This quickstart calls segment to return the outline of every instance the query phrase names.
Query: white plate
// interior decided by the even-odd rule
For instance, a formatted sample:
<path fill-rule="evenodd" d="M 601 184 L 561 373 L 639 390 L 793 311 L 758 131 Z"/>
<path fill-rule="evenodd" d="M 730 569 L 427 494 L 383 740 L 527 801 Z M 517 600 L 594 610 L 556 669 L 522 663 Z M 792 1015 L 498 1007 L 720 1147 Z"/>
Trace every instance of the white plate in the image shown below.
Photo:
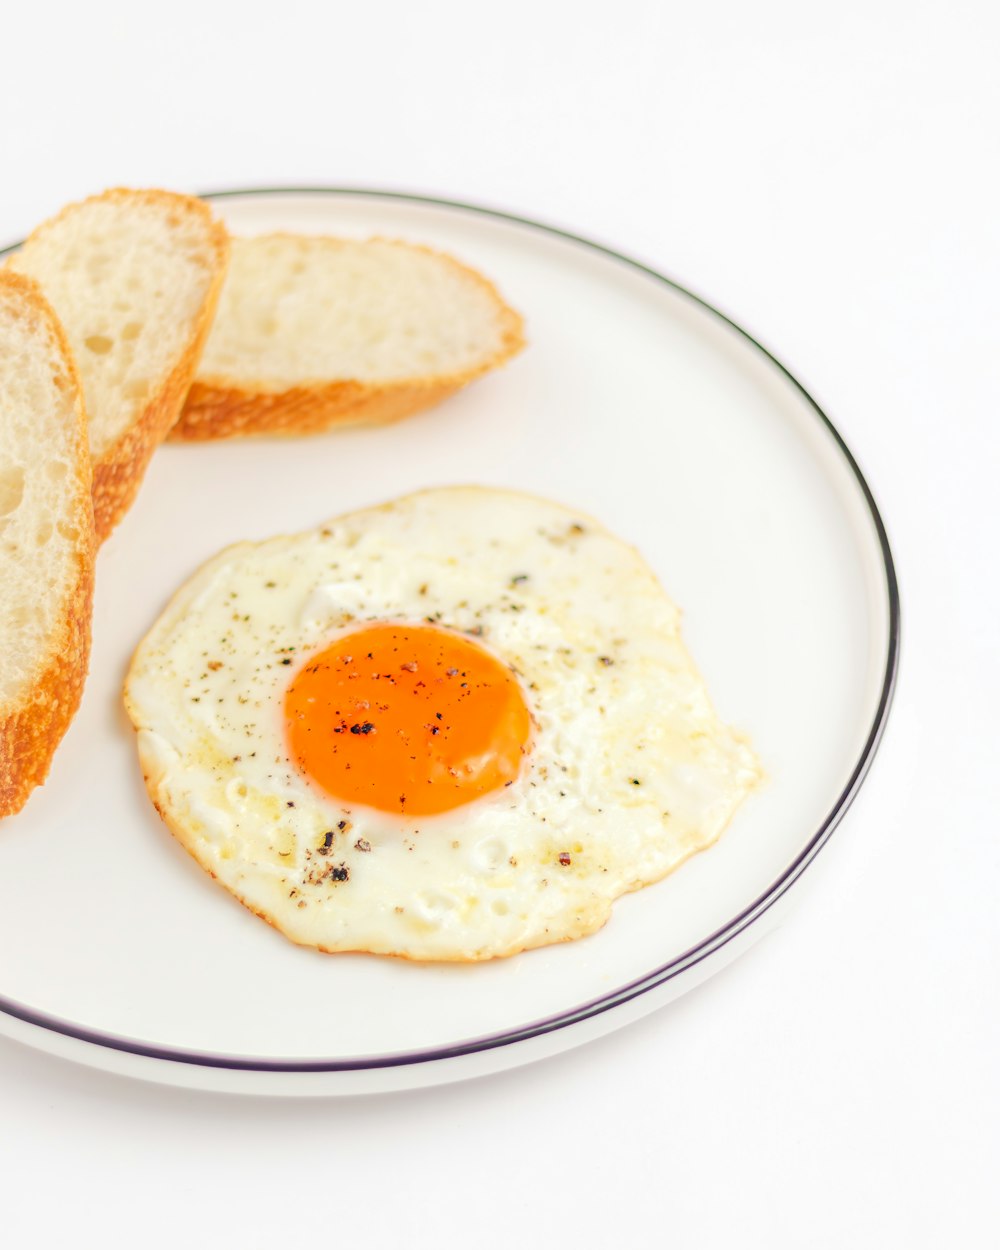
<path fill-rule="evenodd" d="M 898 603 L 888 544 L 870 493 L 843 442 L 807 394 L 773 358 L 724 317 L 654 272 L 589 242 L 496 212 L 405 196 L 349 191 L 279 191 L 220 196 L 216 206 L 237 234 L 274 230 L 396 236 L 440 246 L 486 272 L 526 317 L 530 346 L 516 361 L 431 412 L 396 426 L 307 439 L 166 447 L 157 453 L 137 503 L 100 555 L 91 674 L 81 710 L 56 757 L 49 782 L 0 832 L 0 1031 L 38 1047 L 111 1070 L 192 1086 L 285 1094 L 348 1093 L 428 1085 L 514 1066 L 609 1031 L 687 990 L 747 946 L 775 915 L 773 906 L 829 837 L 868 768 L 887 714 L 897 655 Z M 176 586 L 203 560 L 229 542 L 314 526 L 328 516 L 430 485 L 468 482 L 523 488 L 581 508 L 639 546 L 685 613 L 685 636 L 722 716 L 751 733 L 770 783 L 743 807 L 720 843 L 659 884 L 620 900 L 606 928 L 590 938 L 483 965 L 426 966 L 362 956 L 324 956 L 291 945 L 212 883 L 162 827 L 146 799 L 119 695 L 130 653 Z"/>

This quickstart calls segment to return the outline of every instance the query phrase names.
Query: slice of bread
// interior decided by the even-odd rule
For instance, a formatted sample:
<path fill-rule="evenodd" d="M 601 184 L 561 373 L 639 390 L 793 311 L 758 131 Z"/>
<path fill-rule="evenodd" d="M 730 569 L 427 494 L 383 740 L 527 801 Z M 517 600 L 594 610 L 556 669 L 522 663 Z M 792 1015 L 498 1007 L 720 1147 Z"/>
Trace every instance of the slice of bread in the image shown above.
<path fill-rule="evenodd" d="M 93 467 L 95 517 L 99 542 L 104 539 L 132 503 L 151 455 L 178 417 L 215 311 L 228 254 L 228 236 L 207 205 L 195 198 L 157 190 L 118 189 L 72 204 L 37 229 L 7 264 L 36 279 L 64 326 L 83 382 Z"/>
<path fill-rule="evenodd" d="M 78 706 L 89 659 L 95 547 L 90 463 L 81 388 L 73 358 L 62 327 L 37 286 L 23 276 L 0 270 L 0 618 L 0 817 L 20 810 L 32 789 L 45 779 L 54 752 Z"/>
<path fill-rule="evenodd" d="M 522 321 L 485 278 L 442 252 L 381 238 L 364 241 L 278 234 L 232 241 L 231 262 L 214 324 L 182 415 L 169 437 L 176 440 L 203 440 L 253 434 L 303 434 L 343 424 L 381 423 L 399 419 L 432 405 L 515 354 L 523 346 Z"/>

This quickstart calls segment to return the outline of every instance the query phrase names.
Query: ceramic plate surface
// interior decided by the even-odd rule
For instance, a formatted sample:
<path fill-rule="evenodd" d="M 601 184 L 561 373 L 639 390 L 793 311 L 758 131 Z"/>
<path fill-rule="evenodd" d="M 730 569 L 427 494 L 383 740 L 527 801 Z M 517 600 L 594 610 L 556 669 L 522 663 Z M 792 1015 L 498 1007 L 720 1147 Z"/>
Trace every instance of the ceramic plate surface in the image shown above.
<path fill-rule="evenodd" d="M 0 831 L 0 1030 L 33 1045 L 106 1068 L 179 1084 L 259 1092 L 328 1094 L 420 1086 L 515 1065 L 608 1031 L 678 995 L 737 954 L 773 919 L 777 902 L 824 842 L 864 777 L 887 714 L 896 660 L 898 608 L 889 548 L 869 491 L 840 438 L 799 385 L 761 347 L 716 312 L 655 273 L 586 241 L 486 210 L 410 197 L 351 191 L 246 192 L 217 198 L 215 205 L 236 234 L 281 230 L 399 237 L 440 247 L 485 272 L 526 319 L 529 347 L 513 362 L 432 411 L 395 426 L 301 439 L 165 446 L 156 455 L 136 505 L 100 554 L 91 670 L 82 707 L 54 761 L 50 781 Z M 475 482 L 530 491 L 588 512 L 641 549 L 684 614 L 684 635 L 722 718 L 749 733 L 770 779 L 741 809 L 720 842 L 657 885 L 619 900 L 608 925 L 593 937 L 482 965 L 436 967 L 355 955 L 330 957 L 296 947 L 241 907 L 194 863 L 161 825 L 146 797 L 119 691 L 131 653 L 176 587 L 222 545 L 315 526 L 329 517 L 426 486 Z"/>

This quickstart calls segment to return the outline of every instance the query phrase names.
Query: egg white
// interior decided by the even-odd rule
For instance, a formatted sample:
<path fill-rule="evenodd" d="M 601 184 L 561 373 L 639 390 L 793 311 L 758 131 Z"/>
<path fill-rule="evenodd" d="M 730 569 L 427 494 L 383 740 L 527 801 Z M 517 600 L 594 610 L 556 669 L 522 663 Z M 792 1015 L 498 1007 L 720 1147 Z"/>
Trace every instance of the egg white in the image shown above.
<path fill-rule="evenodd" d="M 165 822 L 201 865 L 247 906 L 295 942 L 328 951 L 364 951 L 424 960 L 480 960 L 582 936 L 606 923 L 615 897 L 658 880 L 718 838 L 761 772 L 746 740 L 720 722 L 681 639 L 678 612 L 639 555 L 591 519 L 547 501 L 493 489 L 457 487 L 426 491 L 336 519 L 312 532 L 231 547 L 202 567 L 178 593 L 136 651 L 124 690 L 149 794 Z M 301 664 L 344 629 L 380 620 L 425 622 L 472 635 L 517 673 L 533 716 L 533 743 L 519 778 L 508 787 L 444 815 L 410 818 L 341 803 L 320 792 L 291 762 L 285 736 L 283 694 Z"/>

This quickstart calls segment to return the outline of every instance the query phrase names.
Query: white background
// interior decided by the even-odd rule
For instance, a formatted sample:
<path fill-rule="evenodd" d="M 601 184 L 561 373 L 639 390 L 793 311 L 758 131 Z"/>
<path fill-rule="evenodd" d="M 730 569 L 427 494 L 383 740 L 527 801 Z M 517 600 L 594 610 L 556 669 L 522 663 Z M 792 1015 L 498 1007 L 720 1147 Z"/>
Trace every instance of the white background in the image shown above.
<path fill-rule="evenodd" d="M 830 413 L 866 471 L 889 527 L 903 588 L 904 642 L 900 684 L 887 738 L 857 805 L 811 871 L 787 923 L 726 972 L 648 1020 L 562 1057 L 481 1081 L 426 1092 L 335 1102 L 267 1102 L 171 1091 L 98 1074 L 0 1042 L 0 1210 L 10 1246 L 232 1246 L 325 1245 L 926 1247 L 995 1245 L 1000 1154 L 998 846 L 995 768 L 1000 700 L 997 569 L 1000 376 L 1000 90 L 996 64 L 1000 22 L 991 3 L 666 3 L 386 3 L 273 5 L 263 17 L 202 3 L 120 7 L 96 1 L 63 16 L 25 5 L 5 15 L 0 100 L 0 238 L 11 242 L 65 202 L 112 184 L 162 185 L 184 190 L 275 184 L 353 184 L 451 195 L 550 220 L 643 257 L 716 303 L 778 353 Z"/>

